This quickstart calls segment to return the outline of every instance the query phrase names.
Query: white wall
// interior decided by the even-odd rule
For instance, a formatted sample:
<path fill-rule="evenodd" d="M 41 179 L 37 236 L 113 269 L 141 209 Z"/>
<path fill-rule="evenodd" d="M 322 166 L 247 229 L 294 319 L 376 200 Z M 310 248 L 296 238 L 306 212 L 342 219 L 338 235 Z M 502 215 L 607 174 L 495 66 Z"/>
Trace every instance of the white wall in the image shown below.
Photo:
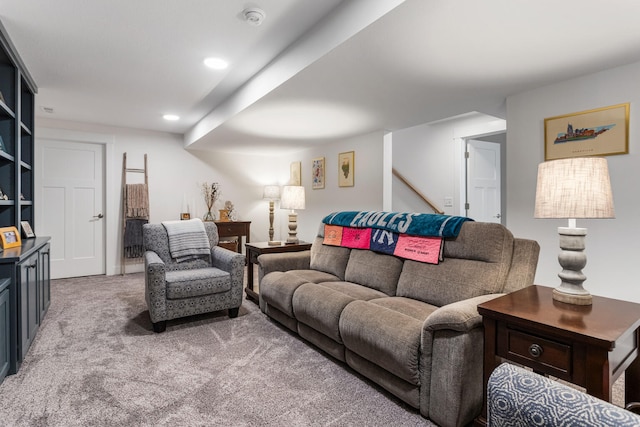
<path fill-rule="evenodd" d="M 323 217 L 333 212 L 341 210 L 381 210 L 383 205 L 383 132 L 376 132 L 364 135 L 312 147 L 288 157 L 288 162 L 295 161 L 302 161 L 302 184 L 305 188 L 306 200 L 306 209 L 298 212 L 298 238 L 307 241 L 312 241 L 316 234 Z M 338 156 L 340 152 L 355 151 L 354 170 L 354 187 L 338 187 Z M 313 158 L 325 157 L 325 189 L 311 189 L 311 163 Z M 281 240 L 286 240 L 288 233 L 287 211 L 279 209 L 276 204 L 276 220 L 280 221 Z"/>
<path fill-rule="evenodd" d="M 463 166 L 464 138 L 494 133 L 506 129 L 504 120 L 478 113 L 474 113 L 431 124 L 426 124 L 393 132 L 393 167 L 423 194 L 448 215 L 464 215 L 464 195 Z M 432 212 L 428 205 L 398 179 L 394 177 L 393 182 L 392 211 Z M 453 207 L 445 207 L 445 197 L 453 198 Z"/>
<path fill-rule="evenodd" d="M 222 190 L 222 198 L 219 209 L 225 200 L 231 200 L 238 211 L 240 220 L 254 220 L 256 205 L 262 203 L 262 186 L 258 179 L 253 183 L 249 175 L 257 176 L 266 181 L 271 181 L 271 169 L 280 170 L 262 157 L 241 156 L 232 158 L 195 151 L 191 152 L 184 149 L 182 135 L 44 119 L 36 121 L 36 145 L 38 130 L 44 128 L 107 135 L 113 140 L 112 156 L 106 160 L 112 178 L 106 185 L 112 189 L 112 200 L 106 199 L 107 237 L 107 247 L 111 250 L 107 255 L 107 274 L 120 273 L 122 210 L 122 153 L 127 152 L 127 168 L 142 168 L 144 153 L 148 155 L 148 167 L 150 210 L 150 222 L 179 219 L 186 200 L 189 205 L 192 217 L 201 217 L 207 212 L 200 186 L 203 182 L 220 182 Z M 262 234 L 253 232 L 261 228 L 253 226 L 250 240 L 265 240 L 267 231 Z M 141 182 L 142 176 L 138 174 L 129 174 L 127 182 Z M 142 265 L 127 265 L 127 272 L 141 271 Z"/>
<path fill-rule="evenodd" d="M 39 128 L 58 129 L 73 133 L 81 132 L 107 136 L 113 142 L 107 164 L 111 178 L 107 185 L 111 189 L 112 200 L 106 200 L 107 234 L 107 274 L 120 274 L 122 210 L 122 154 L 127 151 L 128 168 L 142 168 L 144 153 L 148 156 L 150 222 L 178 219 L 187 201 L 192 217 L 201 217 L 207 212 L 199 185 L 205 182 L 220 182 L 222 191 L 220 209 L 225 200 L 233 201 L 240 220 L 251 221 L 251 241 L 268 241 L 268 201 L 262 199 L 263 185 L 288 183 L 290 162 L 302 161 L 302 183 L 306 188 L 306 209 L 299 212 L 298 238 L 309 241 L 314 237 L 321 219 L 329 213 L 340 209 L 369 210 L 382 209 L 382 147 L 383 133 L 379 132 L 303 149 L 295 154 L 266 156 L 231 154 L 183 149 L 182 135 L 39 118 L 36 123 L 36 145 Z M 339 188 L 337 182 L 338 167 L 337 162 L 338 153 L 355 150 L 355 187 Z M 311 159 L 323 156 L 326 162 L 326 189 L 311 190 Z M 275 239 L 285 240 L 288 234 L 287 212 L 280 209 L 277 201 L 274 221 Z M 128 265 L 126 272 L 142 271 L 142 265 Z M 141 175 L 129 175 L 128 182 L 137 182 Z"/>
<path fill-rule="evenodd" d="M 640 203 L 638 199 L 638 184 L 640 180 L 640 160 L 637 147 L 640 123 L 640 116 L 637 106 L 640 101 L 640 86 L 637 81 L 640 74 L 640 62 L 556 84 L 512 96 L 507 99 L 507 168 L 507 207 L 509 214 L 507 226 L 515 235 L 535 239 L 540 243 L 541 247 L 536 283 L 555 287 L 560 283 L 557 274 L 561 269 L 556 258 L 559 251 L 557 226 L 566 226 L 566 220 L 533 219 L 537 165 L 544 160 L 544 118 L 622 103 L 630 102 L 629 155 L 608 156 L 616 215 L 616 219 L 604 220 L 578 220 L 578 227 L 589 228 L 586 240 L 587 265 L 583 271 L 588 278 L 584 285 L 592 294 L 640 302 L 640 287 L 636 278 L 634 265 L 640 253 Z"/>

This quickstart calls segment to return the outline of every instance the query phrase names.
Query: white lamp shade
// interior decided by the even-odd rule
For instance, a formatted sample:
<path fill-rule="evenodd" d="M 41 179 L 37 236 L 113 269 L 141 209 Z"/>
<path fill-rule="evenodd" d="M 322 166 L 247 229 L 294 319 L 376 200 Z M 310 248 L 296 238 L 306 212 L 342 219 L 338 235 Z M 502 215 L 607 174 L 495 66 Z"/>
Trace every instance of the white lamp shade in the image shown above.
<path fill-rule="evenodd" d="M 539 164 L 537 182 L 534 218 L 615 218 L 614 209 L 607 159 L 599 157 L 581 157 L 549 161 Z"/>
<path fill-rule="evenodd" d="M 280 197 L 280 187 L 276 185 L 268 185 L 264 187 L 263 195 L 263 199 L 274 200 L 278 200 Z"/>
<path fill-rule="evenodd" d="M 285 209 L 289 209 L 293 210 L 298 209 L 305 209 L 305 188 L 302 186 L 284 186 L 283 188 L 280 205 L 280 208 Z"/>

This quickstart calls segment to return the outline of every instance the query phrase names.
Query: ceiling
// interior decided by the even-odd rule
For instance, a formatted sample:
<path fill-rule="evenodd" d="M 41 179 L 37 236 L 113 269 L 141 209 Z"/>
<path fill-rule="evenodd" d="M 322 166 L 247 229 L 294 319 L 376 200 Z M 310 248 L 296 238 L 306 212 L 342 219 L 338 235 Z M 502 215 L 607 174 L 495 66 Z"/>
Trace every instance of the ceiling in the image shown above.
<path fill-rule="evenodd" d="M 536 87 L 640 60 L 640 2 L 625 0 L 543 0 L 531 1 L 495 0 L 259 0 L 253 2 L 230 0 L 0 0 L 0 18 L 39 88 L 35 116 L 183 134 L 188 148 L 272 154 L 287 150 L 297 150 L 318 143 L 384 129 L 396 130 L 474 111 L 504 117 L 506 96 Z M 267 15 L 261 26 L 252 26 L 243 20 L 242 10 L 259 6 Z M 231 64 L 225 71 L 213 71 L 203 65 L 204 57 L 224 56 Z M 175 113 L 182 118 L 174 123 L 162 120 L 163 113 Z"/>

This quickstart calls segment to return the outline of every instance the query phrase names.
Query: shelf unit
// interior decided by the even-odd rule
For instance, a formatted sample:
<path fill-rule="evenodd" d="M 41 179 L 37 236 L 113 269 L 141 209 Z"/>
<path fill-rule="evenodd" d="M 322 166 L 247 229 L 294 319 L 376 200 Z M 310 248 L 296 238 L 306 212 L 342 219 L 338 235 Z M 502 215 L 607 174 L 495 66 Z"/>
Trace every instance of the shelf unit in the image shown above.
<path fill-rule="evenodd" d="M 34 99 L 37 88 L 10 39 L 4 27 L 0 21 L 0 118 L 0 190 L 0 227 L 15 226 L 21 232 L 20 221 L 28 221 L 34 230 L 34 117 Z M 50 237 L 40 237 L 23 239 L 21 246 L 0 251 L 0 383 L 6 374 L 15 374 L 32 343 L 50 304 Z"/>
<path fill-rule="evenodd" d="M 34 98 L 37 88 L 11 41 L 4 27 L 0 21 L 0 94 L 0 137 L 2 141 L 0 148 L 0 202 L 0 227 L 15 226 L 20 230 L 20 221 L 28 221 L 34 229 L 34 205 L 33 200 L 34 188 Z"/>

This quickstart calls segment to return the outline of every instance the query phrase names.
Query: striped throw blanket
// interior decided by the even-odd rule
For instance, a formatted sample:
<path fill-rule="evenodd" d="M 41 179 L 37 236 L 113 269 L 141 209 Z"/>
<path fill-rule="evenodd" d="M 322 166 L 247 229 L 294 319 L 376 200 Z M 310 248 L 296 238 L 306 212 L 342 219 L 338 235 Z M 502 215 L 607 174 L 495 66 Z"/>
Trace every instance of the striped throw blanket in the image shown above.
<path fill-rule="evenodd" d="M 203 222 L 197 219 L 178 221 L 165 221 L 161 223 L 166 229 L 169 241 L 169 249 L 172 257 L 178 262 L 182 262 L 201 257 L 210 255 L 210 244 Z"/>

